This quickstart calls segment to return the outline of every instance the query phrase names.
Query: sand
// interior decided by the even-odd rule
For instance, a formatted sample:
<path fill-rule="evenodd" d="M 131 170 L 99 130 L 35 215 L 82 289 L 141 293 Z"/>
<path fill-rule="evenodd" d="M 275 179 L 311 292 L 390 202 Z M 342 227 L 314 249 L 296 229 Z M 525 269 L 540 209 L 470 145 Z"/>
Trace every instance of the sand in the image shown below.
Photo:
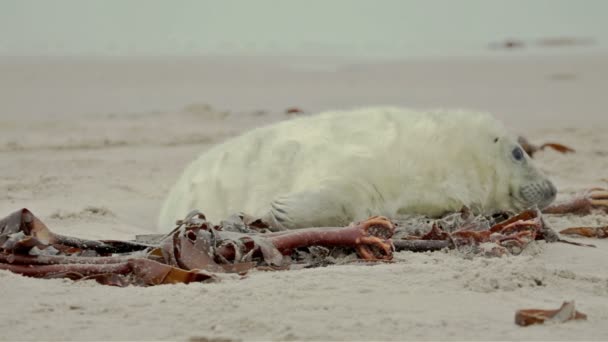
<path fill-rule="evenodd" d="M 381 63 L 350 63 L 322 60 L 199 59 L 169 60 L 1 60 L 0 66 L 0 216 L 23 207 L 29 208 L 54 231 L 87 238 L 132 239 L 136 234 L 153 233 L 161 200 L 186 164 L 209 146 L 255 126 L 290 118 L 282 110 L 295 105 L 309 111 L 390 103 L 418 108 L 468 108 L 492 111 L 515 131 L 535 142 L 555 140 L 576 148 L 576 154 L 562 155 L 552 151 L 538 153 L 536 161 L 558 186 L 560 199 L 592 186 L 608 186 L 608 126 L 607 113 L 608 60 L 607 56 L 503 57 L 472 59 L 389 61 Z M 0 340 L 407 340 L 608 340 L 608 240 L 594 240 L 597 248 L 535 242 L 522 255 L 501 258 L 467 257 L 454 252 L 397 253 L 394 263 L 371 266 L 347 265 L 287 272 L 252 272 L 244 279 L 229 275 L 218 283 L 162 286 L 147 288 L 112 288 L 89 282 L 32 279 L 0 271 Z M 576 300 L 577 308 L 588 315 L 588 320 L 523 328 L 514 324 L 514 312 L 522 308 L 558 308 L 564 300 Z M 547 220 L 556 229 L 579 225 L 608 225 L 608 215 L 595 214 L 584 217 L 550 215 Z"/>

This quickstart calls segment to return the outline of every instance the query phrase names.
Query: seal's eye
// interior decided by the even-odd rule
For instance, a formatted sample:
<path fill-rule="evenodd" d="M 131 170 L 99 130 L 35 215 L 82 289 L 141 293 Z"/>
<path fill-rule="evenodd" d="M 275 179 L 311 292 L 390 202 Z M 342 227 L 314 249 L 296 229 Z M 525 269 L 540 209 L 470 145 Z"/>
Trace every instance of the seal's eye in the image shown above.
<path fill-rule="evenodd" d="M 512 150 L 512 155 L 515 160 L 520 161 L 524 159 L 524 154 L 523 150 L 519 147 L 517 147 Z"/>

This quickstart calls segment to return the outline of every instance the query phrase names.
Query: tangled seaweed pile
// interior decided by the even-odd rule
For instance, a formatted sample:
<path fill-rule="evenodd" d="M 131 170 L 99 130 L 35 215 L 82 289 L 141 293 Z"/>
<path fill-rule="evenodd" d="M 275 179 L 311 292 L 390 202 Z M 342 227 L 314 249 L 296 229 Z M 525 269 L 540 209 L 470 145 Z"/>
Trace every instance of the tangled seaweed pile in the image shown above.
<path fill-rule="evenodd" d="M 519 254 L 531 241 L 538 240 L 568 242 L 563 240 L 544 223 L 539 210 L 529 210 L 510 217 L 506 214 L 488 218 L 472 216 L 468 210 L 432 222 L 430 229 L 412 229 L 412 224 L 399 226 L 385 217 L 375 217 L 344 227 L 323 227 L 274 232 L 269 232 L 261 221 L 251 221 L 242 215 L 236 215 L 218 225 L 210 224 L 202 213 L 195 211 L 179 222 L 177 227 L 167 235 L 141 237 L 133 241 L 87 240 L 55 234 L 27 209 L 21 209 L 0 221 L 0 268 L 27 276 L 42 278 L 94 279 L 102 284 L 118 286 L 138 285 L 143 286 L 163 284 L 214 281 L 221 272 L 243 274 L 254 268 L 266 270 L 280 270 L 320 266 L 334 263 L 342 257 L 355 254 L 361 261 L 391 261 L 394 250 L 427 251 L 454 248 L 488 256 Z M 580 230 L 589 228 L 578 228 L 573 232 L 580 235 Z"/>
<path fill-rule="evenodd" d="M 342 228 L 314 228 L 272 233 L 260 233 L 250 225 L 226 223 L 226 227 L 211 225 L 201 213 L 195 212 L 179 223 L 178 227 L 155 243 L 132 241 L 85 240 L 52 233 L 35 215 L 23 208 L 0 221 L 0 268 L 28 276 L 46 278 L 94 279 L 103 284 L 120 286 L 135 285 L 143 286 L 176 283 L 186 283 L 213 280 L 215 273 L 244 273 L 253 268 L 288 269 L 297 249 L 310 246 L 339 247 L 352 248 L 364 260 L 391 260 L 393 248 L 390 240 L 395 228 L 389 220 L 379 217 L 371 218 L 363 222 Z"/>

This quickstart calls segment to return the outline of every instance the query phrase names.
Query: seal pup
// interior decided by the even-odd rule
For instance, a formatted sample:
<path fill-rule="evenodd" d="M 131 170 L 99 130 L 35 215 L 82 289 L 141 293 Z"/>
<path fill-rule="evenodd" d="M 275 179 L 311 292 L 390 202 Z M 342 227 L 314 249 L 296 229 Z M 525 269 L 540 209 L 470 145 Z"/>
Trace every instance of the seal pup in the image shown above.
<path fill-rule="evenodd" d="M 312 116 L 302 117 L 255 129 L 210 148 L 188 166 L 170 192 L 162 207 L 159 219 L 159 230 L 166 231 L 172 228 L 176 220 L 184 217 L 193 209 L 201 210 L 213 223 L 240 211 L 261 218 L 275 230 L 322 226 L 339 226 L 374 215 L 393 217 L 398 214 L 419 214 L 435 217 L 467 206 L 476 214 L 490 214 L 500 211 L 516 211 L 535 206 L 542 208 L 554 201 L 556 189 L 550 180 L 537 169 L 517 141 L 498 120 L 486 113 L 466 111 L 418 111 L 389 107 L 385 108 L 366 108 L 348 111 L 330 111 Z"/>

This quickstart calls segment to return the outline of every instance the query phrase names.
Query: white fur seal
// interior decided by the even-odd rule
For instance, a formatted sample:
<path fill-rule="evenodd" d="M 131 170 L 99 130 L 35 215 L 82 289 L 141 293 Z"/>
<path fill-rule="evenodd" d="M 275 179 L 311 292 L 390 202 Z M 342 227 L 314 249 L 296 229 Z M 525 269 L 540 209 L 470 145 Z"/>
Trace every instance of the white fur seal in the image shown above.
<path fill-rule="evenodd" d="M 468 206 L 475 213 L 489 214 L 506 210 L 515 211 L 534 206 L 545 207 L 555 199 L 556 188 L 533 164 L 517 142 L 501 123 L 488 114 L 464 111 L 443 111 L 421 112 L 396 108 L 369 108 L 350 111 L 334 111 L 295 119 L 256 129 L 211 148 L 189 165 L 171 191 L 162 208 L 159 220 L 160 229 L 166 231 L 173 227 L 176 220 L 185 217 L 192 209 L 200 209 L 213 223 L 241 211 L 261 218 L 275 229 L 285 229 L 319 226 L 339 226 L 374 215 L 394 216 L 403 213 L 436 216 Z"/>

